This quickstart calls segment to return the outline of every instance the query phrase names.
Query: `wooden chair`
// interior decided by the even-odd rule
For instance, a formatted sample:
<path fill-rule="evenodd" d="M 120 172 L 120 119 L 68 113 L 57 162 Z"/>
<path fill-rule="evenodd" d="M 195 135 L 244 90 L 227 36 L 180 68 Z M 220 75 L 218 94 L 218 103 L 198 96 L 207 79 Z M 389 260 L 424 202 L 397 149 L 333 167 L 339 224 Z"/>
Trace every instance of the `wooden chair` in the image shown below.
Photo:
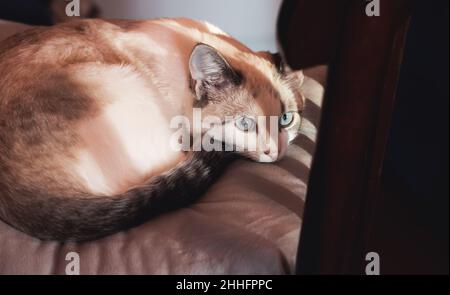
<path fill-rule="evenodd" d="M 366 16 L 366 5 L 373 1 L 353 0 L 285 0 L 282 6 L 278 27 L 278 37 L 286 58 L 292 68 L 300 69 L 319 64 L 328 64 L 330 68 L 326 94 L 324 101 L 317 149 L 311 173 L 305 211 L 305 218 L 300 241 L 297 263 L 297 274 L 363 274 L 366 265 L 365 256 L 371 250 L 367 242 L 370 235 L 373 210 L 379 188 L 385 147 L 387 139 L 404 44 L 410 13 L 410 0 L 380 0 L 380 16 Z"/>

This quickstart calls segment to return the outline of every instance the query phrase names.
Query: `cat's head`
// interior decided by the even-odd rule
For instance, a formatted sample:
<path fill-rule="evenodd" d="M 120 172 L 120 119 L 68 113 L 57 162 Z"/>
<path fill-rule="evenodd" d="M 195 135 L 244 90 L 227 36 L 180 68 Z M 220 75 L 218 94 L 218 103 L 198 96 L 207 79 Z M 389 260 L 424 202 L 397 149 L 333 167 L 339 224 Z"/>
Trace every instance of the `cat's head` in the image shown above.
<path fill-rule="evenodd" d="M 275 162 L 283 157 L 289 144 L 299 133 L 301 122 L 301 113 L 304 103 L 300 90 L 303 79 L 302 71 L 294 72 L 285 67 L 279 55 L 273 55 L 265 52 L 255 53 L 242 53 L 234 56 L 226 57 L 209 45 L 199 44 L 194 48 L 189 61 L 189 67 L 192 80 L 192 90 L 196 97 L 195 106 L 200 107 L 204 118 L 209 116 L 220 118 L 220 122 L 214 122 L 207 131 L 208 135 L 228 146 L 233 146 L 233 150 L 244 156 L 259 162 Z"/>

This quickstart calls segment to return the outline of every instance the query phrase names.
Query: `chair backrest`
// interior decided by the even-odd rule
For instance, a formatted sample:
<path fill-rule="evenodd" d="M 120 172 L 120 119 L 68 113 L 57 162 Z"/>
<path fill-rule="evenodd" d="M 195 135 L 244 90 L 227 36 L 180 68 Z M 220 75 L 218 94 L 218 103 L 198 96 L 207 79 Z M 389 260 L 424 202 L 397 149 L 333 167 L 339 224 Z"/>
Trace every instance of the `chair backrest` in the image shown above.
<path fill-rule="evenodd" d="M 330 67 L 326 93 L 324 101 L 317 148 L 310 178 L 297 262 L 297 273 L 324 273 L 331 274 L 348 273 L 364 273 L 366 253 L 370 251 L 366 243 L 370 230 L 371 217 L 379 187 L 385 147 L 387 139 L 404 44 L 410 16 L 410 0 L 377 0 L 373 1 L 351 0 L 285 0 L 282 6 L 278 28 L 278 38 L 286 59 L 292 68 L 299 69 L 326 63 Z M 369 4 L 369 10 L 379 8 L 380 16 L 368 16 L 366 12 Z"/>

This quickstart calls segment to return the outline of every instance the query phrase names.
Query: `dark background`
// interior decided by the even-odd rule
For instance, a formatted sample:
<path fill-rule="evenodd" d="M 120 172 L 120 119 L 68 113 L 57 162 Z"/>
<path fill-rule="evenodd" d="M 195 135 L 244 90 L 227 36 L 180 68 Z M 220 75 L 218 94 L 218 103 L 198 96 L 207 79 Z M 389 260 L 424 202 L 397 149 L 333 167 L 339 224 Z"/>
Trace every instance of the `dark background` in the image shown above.
<path fill-rule="evenodd" d="M 449 199 L 449 32 L 449 1 L 443 0 L 414 1 L 412 18 L 407 40 L 394 111 L 384 167 L 383 193 L 378 211 L 385 210 L 384 218 L 379 220 L 377 238 L 389 258 L 385 265 L 384 271 L 395 273 L 448 273 Z"/>
<path fill-rule="evenodd" d="M 386 163 L 386 167 L 389 172 L 398 177 L 414 192 L 416 197 L 425 202 L 429 202 L 430 198 L 434 198 L 439 208 L 448 209 L 448 198 L 449 194 L 448 181 L 449 143 L 449 53 L 449 25 L 448 21 L 449 13 L 449 1 L 434 1 L 424 6 L 424 1 L 414 1 L 413 17 L 407 41 L 389 142 Z"/>
<path fill-rule="evenodd" d="M 0 19 L 8 20 L 25 23 L 33 25 L 52 25 L 53 23 L 50 9 L 48 0 L 16 0 L 12 1 L 2 0 L 0 3 Z"/>

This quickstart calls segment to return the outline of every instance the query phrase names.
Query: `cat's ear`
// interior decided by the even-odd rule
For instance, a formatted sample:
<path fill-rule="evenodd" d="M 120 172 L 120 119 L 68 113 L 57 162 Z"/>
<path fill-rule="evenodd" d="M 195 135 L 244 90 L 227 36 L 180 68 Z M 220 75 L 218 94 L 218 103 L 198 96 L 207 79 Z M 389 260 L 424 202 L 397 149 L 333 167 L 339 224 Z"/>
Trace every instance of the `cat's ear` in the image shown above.
<path fill-rule="evenodd" d="M 273 53 L 269 52 L 268 54 L 269 54 L 277 70 L 280 74 L 285 74 L 286 72 L 286 67 L 287 67 L 280 53 Z"/>
<path fill-rule="evenodd" d="M 299 108 L 299 109 L 303 110 L 303 109 L 305 102 L 305 98 L 303 94 L 304 90 L 303 89 L 303 84 L 305 80 L 305 78 L 304 74 L 302 70 L 299 70 L 293 71 L 289 69 L 289 71 L 291 71 L 289 75 L 293 77 L 293 85 L 295 85 L 298 91 L 298 95 L 296 97 L 296 101 Z"/>
<path fill-rule="evenodd" d="M 222 89 L 226 87 L 239 84 L 240 80 L 239 76 L 221 54 L 214 48 L 208 45 L 200 43 L 196 45 L 191 54 L 189 62 L 189 67 L 192 79 L 196 82 L 196 89 L 201 86 L 213 87 L 216 89 Z"/>

